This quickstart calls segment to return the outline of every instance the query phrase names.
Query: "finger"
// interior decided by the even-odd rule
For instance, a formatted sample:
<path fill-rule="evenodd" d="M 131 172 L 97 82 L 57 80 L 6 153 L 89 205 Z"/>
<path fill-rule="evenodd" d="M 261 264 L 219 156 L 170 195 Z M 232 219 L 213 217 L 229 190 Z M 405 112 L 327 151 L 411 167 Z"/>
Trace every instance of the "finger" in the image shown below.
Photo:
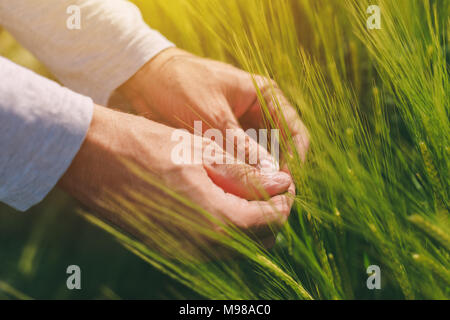
<path fill-rule="evenodd" d="M 257 131 L 255 130 L 244 132 L 235 115 L 232 108 L 227 100 L 223 99 L 218 102 L 216 110 L 222 110 L 220 116 L 216 114 L 213 120 L 206 121 L 202 128 L 204 134 L 207 129 L 213 129 L 211 123 L 216 124 L 216 129 L 220 130 L 225 139 L 222 146 L 230 154 L 241 162 L 253 165 L 262 170 L 274 172 L 279 170 L 279 150 L 278 150 L 272 154 L 277 156 L 275 157 L 269 154 L 265 148 L 257 143 L 259 136 Z"/>
<path fill-rule="evenodd" d="M 279 195 L 272 198 L 268 201 L 248 201 L 247 203 L 243 203 L 235 209 L 234 214 L 239 216 L 239 221 L 236 225 L 248 233 L 255 236 L 260 239 L 277 233 L 288 219 L 293 202 L 292 197 L 285 195 Z"/>
<path fill-rule="evenodd" d="M 277 128 L 281 129 L 281 136 L 286 143 L 291 136 L 292 141 L 301 159 L 305 160 L 307 151 L 309 147 L 309 134 L 298 113 L 293 106 L 292 106 L 274 81 L 261 76 L 254 76 L 253 79 L 258 89 L 253 86 L 253 94 L 257 97 L 259 92 L 262 96 L 266 104 L 270 116 Z M 240 118 L 244 128 L 251 126 L 266 127 L 267 125 L 264 120 L 264 111 L 259 99 L 256 98 L 251 106 L 248 107 Z M 287 131 L 283 129 L 287 128 Z"/>
<path fill-rule="evenodd" d="M 288 218 L 293 202 L 293 193 L 292 184 L 288 189 L 288 193 L 275 196 L 267 201 L 249 201 L 230 193 L 226 193 L 223 189 L 216 185 L 208 176 L 205 169 L 203 174 L 200 173 L 196 175 L 197 182 L 195 191 L 191 190 L 190 196 L 195 203 L 202 204 L 203 208 L 225 223 L 233 225 L 256 238 L 261 239 L 275 233 L 281 228 Z"/>
<path fill-rule="evenodd" d="M 289 188 L 287 194 L 278 195 L 273 197 L 267 201 L 249 201 L 228 193 L 223 192 L 219 187 L 214 185 L 210 190 L 215 198 L 213 206 L 215 211 L 220 213 L 228 222 L 249 233 L 255 235 L 259 238 L 265 237 L 278 231 L 286 221 L 290 213 L 291 208 L 293 204 L 292 185 Z"/>
<path fill-rule="evenodd" d="M 271 172 L 279 172 L 279 150 L 273 150 L 272 155 L 261 145 L 256 141 L 260 138 L 257 131 L 255 130 L 244 132 L 242 128 L 238 127 L 234 127 L 226 130 L 226 136 L 225 134 L 226 141 L 225 146 L 227 154 L 241 162 L 254 166 L 262 171 Z"/>
<path fill-rule="evenodd" d="M 243 230 L 259 239 L 272 236 L 277 234 L 287 220 L 294 202 L 295 192 L 295 186 L 292 182 L 288 189 L 287 193 L 273 197 L 268 201 L 240 201 L 239 206 L 237 203 L 234 205 L 235 209 L 233 212 L 239 217 L 239 222 L 235 224 Z M 227 199 L 231 202 L 237 201 L 230 194 Z"/>
<path fill-rule="evenodd" d="M 237 129 L 241 128 L 238 120 L 227 100 L 223 96 L 216 105 L 215 110 L 221 111 L 216 113 L 212 112 L 211 116 L 213 117 L 210 124 L 207 128 L 215 128 L 221 130 L 224 135 L 227 129 Z"/>
<path fill-rule="evenodd" d="M 309 148 L 310 143 L 308 130 L 301 120 L 296 110 L 287 102 L 285 98 L 279 98 L 275 97 L 272 99 L 278 99 L 280 104 L 278 113 L 274 117 L 282 130 L 284 128 L 283 123 L 285 123 L 289 132 L 282 131 L 282 135 L 285 141 L 289 141 L 289 137 L 292 137 L 292 142 L 300 157 L 302 161 L 306 161 L 306 155 Z M 272 102 L 271 110 L 278 108 L 275 106 L 276 102 Z M 271 111 L 276 113 L 278 111 Z M 289 146 L 288 142 L 287 144 L 288 148 Z"/>
<path fill-rule="evenodd" d="M 284 172 L 274 172 L 260 171 L 255 168 L 245 164 L 213 164 L 204 166 L 208 174 L 212 181 L 226 192 L 248 200 L 256 200 L 269 198 L 287 191 L 292 182 L 291 176 Z"/>
<path fill-rule="evenodd" d="M 227 102 L 223 102 L 221 107 L 218 109 L 226 110 L 221 119 L 213 122 L 217 124 L 217 128 L 222 134 L 223 141 L 221 141 L 221 147 L 226 150 L 227 154 L 238 161 L 255 166 L 259 169 L 271 172 L 279 171 L 279 150 L 273 153 L 277 157 L 273 157 L 262 145 L 258 144 L 259 135 L 257 131 L 255 130 L 245 132 L 240 125 Z M 213 132 L 205 132 L 209 129 L 214 129 L 207 123 L 202 128 L 205 134 Z"/>

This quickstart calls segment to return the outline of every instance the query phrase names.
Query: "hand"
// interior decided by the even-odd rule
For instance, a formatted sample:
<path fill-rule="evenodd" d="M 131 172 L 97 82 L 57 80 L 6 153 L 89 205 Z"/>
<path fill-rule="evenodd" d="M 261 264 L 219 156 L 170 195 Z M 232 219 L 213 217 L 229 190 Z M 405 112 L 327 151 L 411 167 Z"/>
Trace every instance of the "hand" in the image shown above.
<path fill-rule="evenodd" d="M 253 76 L 232 66 L 219 62 L 198 57 L 176 48 L 172 48 L 162 52 L 144 66 L 130 79 L 117 90 L 129 101 L 138 113 L 156 121 L 175 127 L 185 128 L 192 131 L 194 121 L 199 120 L 203 121 L 203 130 L 210 128 L 223 130 L 241 127 L 245 129 L 252 128 L 257 129 L 264 128 L 263 114 L 254 84 L 254 79 L 262 93 L 272 116 L 276 122 L 286 121 L 289 132 L 282 132 L 282 136 L 291 135 L 301 158 L 304 160 L 309 144 L 308 132 L 295 110 L 289 103 L 273 81 L 259 76 Z M 278 109 L 275 99 L 280 105 Z M 279 129 L 284 127 L 278 124 Z"/>
<path fill-rule="evenodd" d="M 92 122 L 85 141 L 70 167 L 59 183 L 62 188 L 89 207 L 95 210 L 106 218 L 139 237 L 153 236 L 140 233 L 129 221 L 132 217 L 124 216 L 104 204 L 108 202 L 113 195 L 134 202 L 133 194 L 140 194 L 153 203 L 157 203 L 163 196 L 156 186 L 149 182 L 148 176 L 163 183 L 167 187 L 195 203 L 223 222 L 233 224 L 245 231 L 253 234 L 269 247 L 273 243 L 275 238 L 271 228 L 280 226 L 287 220 L 293 200 L 293 184 L 289 175 L 283 172 L 261 173 L 256 169 L 242 163 L 222 164 L 216 159 L 225 159 L 230 156 L 210 140 L 200 138 L 203 151 L 207 145 L 215 151 L 210 159 L 207 153 L 203 154 L 202 164 L 177 164 L 173 161 L 172 152 L 176 143 L 172 141 L 173 129 L 164 125 L 139 117 L 96 106 Z M 137 175 L 126 163 L 135 164 L 144 175 Z M 268 201 L 262 201 L 265 193 Z M 289 190 L 291 195 L 282 194 Z M 193 135 L 186 133 L 193 140 Z M 150 220 L 158 217 L 153 215 Z"/>

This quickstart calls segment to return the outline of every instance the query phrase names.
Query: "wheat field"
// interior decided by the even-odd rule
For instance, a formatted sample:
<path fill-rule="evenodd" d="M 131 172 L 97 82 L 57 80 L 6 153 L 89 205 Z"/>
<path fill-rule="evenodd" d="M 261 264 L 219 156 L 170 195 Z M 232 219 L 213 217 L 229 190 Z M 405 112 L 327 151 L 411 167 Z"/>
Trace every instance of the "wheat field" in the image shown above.
<path fill-rule="evenodd" d="M 311 135 L 311 149 L 304 164 L 295 155 L 287 162 L 297 188 L 294 208 L 273 249 L 265 250 L 259 244 L 230 227 L 227 236 L 211 235 L 192 222 L 191 229 L 239 253 L 236 259 L 214 259 L 214 252 L 200 252 L 196 255 L 185 249 L 196 242 L 188 237 L 181 239 L 163 231 L 152 235 L 152 248 L 86 212 L 81 212 L 73 201 L 56 191 L 43 203 L 25 215 L 19 215 L 4 207 L 0 207 L 0 298 L 189 298 L 228 299 L 448 299 L 450 294 L 449 143 L 450 137 L 449 114 L 450 89 L 449 76 L 450 1 L 378 0 L 381 11 L 381 29 L 369 30 L 367 25 L 369 1 L 293 0 L 153 0 L 135 2 L 140 8 L 146 21 L 180 47 L 196 54 L 230 63 L 255 74 L 261 74 L 274 79 L 300 114 Z M 155 227 L 138 219 L 147 210 L 169 215 L 175 226 L 186 224 L 179 217 L 180 206 L 167 205 L 167 198 L 152 204 L 144 195 L 136 195 L 138 203 L 120 203 L 137 217 L 132 223 L 152 231 Z M 8 33 L 0 32 L 0 54 L 49 77 L 44 67 L 14 41 Z M 90 274 L 88 288 L 79 294 L 65 291 L 63 267 L 73 260 L 79 261 Z M 372 265 L 380 266 L 381 274 L 381 290 L 368 290 L 366 269 Z M 205 215 L 200 209 L 166 190 L 170 197 Z M 288 144 L 281 147 L 284 152 L 289 148 Z"/>

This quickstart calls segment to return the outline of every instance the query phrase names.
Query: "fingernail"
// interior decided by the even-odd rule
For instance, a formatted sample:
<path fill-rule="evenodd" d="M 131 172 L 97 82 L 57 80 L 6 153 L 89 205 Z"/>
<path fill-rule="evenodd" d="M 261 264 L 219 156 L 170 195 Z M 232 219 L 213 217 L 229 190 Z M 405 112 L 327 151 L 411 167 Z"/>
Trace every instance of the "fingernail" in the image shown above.
<path fill-rule="evenodd" d="M 298 152 L 300 157 L 303 162 L 306 160 L 306 155 L 309 145 L 309 139 L 306 137 L 299 135 L 297 135 L 293 137 L 293 140 Z"/>

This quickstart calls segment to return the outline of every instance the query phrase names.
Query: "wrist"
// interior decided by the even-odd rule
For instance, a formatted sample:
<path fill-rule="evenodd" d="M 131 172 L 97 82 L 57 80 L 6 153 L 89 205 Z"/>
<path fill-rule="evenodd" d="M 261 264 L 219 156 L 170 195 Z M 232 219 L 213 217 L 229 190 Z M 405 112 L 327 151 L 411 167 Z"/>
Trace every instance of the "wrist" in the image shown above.
<path fill-rule="evenodd" d="M 185 51 L 175 47 L 171 47 L 162 51 L 146 63 L 129 79 L 119 87 L 116 91 L 132 105 L 137 112 L 145 112 L 149 110 L 143 110 L 148 107 L 142 106 L 147 103 L 145 97 L 152 95 L 153 84 L 163 77 L 167 67 L 171 60 L 175 59 L 178 57 L 193 56 L 193 55 Z"/>
<path fill-rule="evenodd" d="M 114 114 L 116 112 L 94 104 L 94 108 L 92 120 L 84 141 L 67 171 L 60 180 L 58 184 L 63 189 L 70 194 L 74 195 L 83 193 L 79 188 L 88 189 L 96 175 L 95 174 L 98 163 L 97 159 L 104 156 L 100 151 L 105 151 L 109 147 L 108 135 L 110 135 L 111 129 L 110 127 L 114 121 Z"/>

